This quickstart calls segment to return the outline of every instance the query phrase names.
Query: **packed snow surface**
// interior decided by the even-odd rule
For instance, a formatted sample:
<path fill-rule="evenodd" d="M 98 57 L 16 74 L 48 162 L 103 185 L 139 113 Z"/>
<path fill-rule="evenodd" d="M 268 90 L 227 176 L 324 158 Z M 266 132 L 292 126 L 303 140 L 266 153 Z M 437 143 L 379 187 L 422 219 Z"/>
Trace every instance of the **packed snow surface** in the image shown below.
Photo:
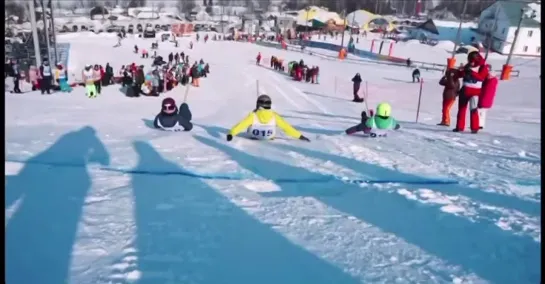
<path fill-rule="evenodd" d="M 184 283 L 286 283 L 538 283 L 540 278 L 541 215 L 540 82 L 537 78 L 520 78 L 500 82 L 494 108 L 490 110 L 486 128 L 477 135 L 452 132 L 435 124 L 440 121 L 442 88 L 437 84 L 441 73 L 421 71 L 424 79 L 419 121 L 415 123 L 420 84 L 409 82 L 411 69 L 371 64 L 351 64 L 239 42 L 198 42 L 190 51 L 185 37 L 176 50 L 171 43 L 160 43 L 159 54 L 165 57 L 172 51 L 186 51 L 192 61 L 202 59 L 210 63 L 211 74 L 202 80 L 200 88 L 190 88 L 188 99 L 195 125 L 191 132 L 175 133 L 158 131 L 149 127 L 164 97 L 173 96 L 180 105 L 186 88 L 180 86 L 159 98 L 126 98 L 116 86 L 107 86 L 97 99 L 87 99 L 81 86 L 69 94 L 57 93 L 45 97 L 34 91 L 20 95 L 6 93 L 6 208 L 6 284 Z M 279 136 L 275 141 L 257 142 L 238 137 L 226 143 L 225 132 L 255 107 L 257 89 L 272 96 L 274 109 L 312 140 L 311 144 Z M 87 63 L 111 64 L 116 70 L 132 61 L 150 68 L 151 59 L 142 59 L 131 51 L 135 44 L 148 48 L 152 40 L 126 39 L 120 48 L 113 48 L 116 38 L 72 36 L 63 40 L 71 44 L 69 67 L 74 74 Z M 342 135 L 343 130 L 359 122 L 361 111 L 389 101 L 402 129 L 381 140 Z M 259 50 L 267 60 L 271 55 L 320 66 L 320 83 L 315 85 L 293 81 L 285 75 L 254 63 Z M 367 104 L 352 104 L 351 77 L 358 72 L 367 83 Z"/>

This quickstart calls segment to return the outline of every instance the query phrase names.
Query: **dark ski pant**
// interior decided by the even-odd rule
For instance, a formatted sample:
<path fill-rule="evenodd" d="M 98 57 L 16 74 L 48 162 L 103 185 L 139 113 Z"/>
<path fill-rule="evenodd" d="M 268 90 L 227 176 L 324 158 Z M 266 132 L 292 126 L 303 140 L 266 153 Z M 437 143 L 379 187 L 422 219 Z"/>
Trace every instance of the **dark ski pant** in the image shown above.
<path fill-rule="evenodd" d="M 164 80 L 159 80 L 159 85 L 157 87 L 157 91 L 158 93 L 162 93 L 165 92 L 164 88 L 165 84 L 164 86 L 165 83 Z"/>
<path fill-rule="evenodd" d="M 353 92 L 354 100 L 359 99 L 360 99 L 358 93 L 358 92 L 360 88 L 360 83 L 354 83 L 353 86 Z"/>
<path fill-rule="evenodd" d="M 360 123 L 345 130 L 345 133 L 348 134 L 353 134 L 357 132 L 363 132 L 365 129 L 365 125 L 364 123 Z"/>
<path fill-rule="evenodd" d="M 192 115 L 192 114 L 187 103 L 184 103 L 180 106 L 178 115 L 179 115 L 178 121 L 180 126 L 181 125 L 184 129 L 185 131 L 189 131 L 193 129 L 193 124 L 191 123 Z"/>
<path fill-rule="evenodd" d="M 364 111 L 363 113 L 362 111 L 362 116 L 361 123 L 358 124 L 348 128 L 345 131 L 346 134 L 353 134 L 357 132 L 365 132 L 366 128 L 367 130 L 366 123 L 368 119 L 367 113 Z"/>
<path fill-rule="evenodd" d="M 40 84 L 41 94 L 43 94 L 47 92 L 47 94 L 50 94 L 52 78 L 51 76 L 45 76 L 41 79 Z"/>
<path fill-rule="evenodd" d="M 456 129 L 459 131 L 463 131 L 465 127 L 466 123 L 466 116 L 468 105 L 470 109 L 470 129 L 475 132 L 479 130 L 479 119 L 478 110 L 477 106 L 478 96 L 473 96 L 459 95 L 458 105 L 457 120 Z"/>
<path fill-rule="evenodd" d="M 122 87 L 133 85 L 132 84 L 133 81 L 132 78 L 128 76 L 124 76 L 122 79 Z"/>
<path fill-rule="evenodd" d="M 413 83 L 417 81 L 418 82 L 420 82 L 420 75 L 413 75 L 412 77 L 412 81 Z"/>
<path fill-rule="evenodd" d="M 101 93 L 101 82 L 102 81 L 98 80 L 94 82 L 95 87 L 98 95 L 99 94 Z"/>
<path fill-rule="evenodd" d="M 15 77 L 14 80 L 14 85 L 13 92 L 16 93 L 21 93 L 21 91 L 19 85 L 19 78 Z"/>

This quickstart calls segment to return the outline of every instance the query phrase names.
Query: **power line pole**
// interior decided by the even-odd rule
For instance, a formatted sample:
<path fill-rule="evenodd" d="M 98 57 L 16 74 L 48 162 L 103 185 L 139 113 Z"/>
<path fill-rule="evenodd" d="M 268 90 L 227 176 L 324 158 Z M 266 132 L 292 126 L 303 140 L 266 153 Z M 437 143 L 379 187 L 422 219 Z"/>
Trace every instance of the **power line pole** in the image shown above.
<path fill-rule="evenodd" d="M 346 28 L 347 23 L 346 20 L 346 11 L 344 8 L 342 12 L 343 22 L 343 27 L 341 41 L 341 49 L 344 48 L 344 40 Z"/>
<path fill-rule="evenodd" d="M 36 66 L 40 66 L 42 62 L 41 63 L 41 58 L 37 28 L 36 19 L 35 6 L 34 0 L 30 0 L 32 1 L 29 1 L 29 9 L 31 24 L 31 28 L 32 32 L 34 49 L 35 53 L 36 62 Z"/>
<path fill-rule="evenodd" d="M 51 51 L 49 33 L 49 30 L 46 12 L 46 10 L 44 6 L 44 2 L 45 1 L 41 0 L 42 15 L 42 19 L 44 24 L 44 30 L 47 48 L 47 56 L 50 61 L 50 59 Z"/>
<path fill-rule="evenodd" d="M 464 0 L 463 5 L 462 13 L 460 16 L 460 20 L 458 29 L 456 35 L 456 41 L 451 55 L 451 59 L 453 59 L 455 56 L 457 47 L 460 43 L 461 31 L 463 21 L 463 17 L 466 11 L 467 5 L 467 0 Z"/>
<path fill-rule="evenodd" d="M 509 65 L 517 40 L 520 33 L 520 31 L 521 25 L 525 15 L 525 13 L 524 9 L 521 9 L 521 13 L 520 18 L 518 22 L 517 28 L 515 32 L 514 39 L 511 45 L 510 51 L 505 65 Z"/>
<path fill-rule="evenodd" d="M 493 43 L 494 42 L 492 33 L 497 29 L 497 25 L 499 14 L 500 9 L 497 6 L 494 18 L 494 23 L 492 27 L 491 31 L 488 32 L 488 39 L 487 46 L 485 54 L 485 60 L 487 60 L 491 46 Z"/>
<path fill-rule="evenodd" d="M 52 33 L 54 41 L 54 51 L 55 65 L 58 61 L 57 44 L 56 32 L 55 27 L 54 16 L 53 5 L 51 1 L 49 2 L 50 6 L 51 19 L 52 27 Z M 66 69 L 66 66 L 65 67 Z"/>

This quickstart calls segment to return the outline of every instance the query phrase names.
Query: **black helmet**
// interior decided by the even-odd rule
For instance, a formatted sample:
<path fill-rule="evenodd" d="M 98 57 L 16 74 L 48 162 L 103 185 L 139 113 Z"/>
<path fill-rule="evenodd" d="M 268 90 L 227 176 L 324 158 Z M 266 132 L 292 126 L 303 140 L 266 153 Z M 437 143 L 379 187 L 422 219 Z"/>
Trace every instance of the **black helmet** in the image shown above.
<path fill-rule="evenodd" d="M 469 51 L 467 58 L 468 62 L 472 62 L 474 60 L 479 56 L 480 56 L 479 52 L 477 51 L 471 51 L 470 53 Z"/>
<path fill-rule="evenodd" d="M 258 109 L 261 107 L 265 109 L 270 109 L 272 104 L 271 98 L 267 95 L 265 94 L 261 94 L 257 99 L 256 105 L 256 109 Z"/>

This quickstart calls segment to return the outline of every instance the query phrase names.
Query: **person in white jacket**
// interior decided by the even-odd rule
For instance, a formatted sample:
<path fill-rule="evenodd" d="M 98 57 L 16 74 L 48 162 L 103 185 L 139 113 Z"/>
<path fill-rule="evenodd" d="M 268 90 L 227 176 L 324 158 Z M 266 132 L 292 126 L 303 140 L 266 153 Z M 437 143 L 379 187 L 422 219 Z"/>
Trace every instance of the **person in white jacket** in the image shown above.
<path fill-rule="evenodd" d="M 97 96 L 97 91 L 95 86 L 94 73 L 90 64 L 87 64 L 82 72 L 82 78 L 84 83 L 86 87 L 86 94 L 89 98 L 93 98 Z"/>

